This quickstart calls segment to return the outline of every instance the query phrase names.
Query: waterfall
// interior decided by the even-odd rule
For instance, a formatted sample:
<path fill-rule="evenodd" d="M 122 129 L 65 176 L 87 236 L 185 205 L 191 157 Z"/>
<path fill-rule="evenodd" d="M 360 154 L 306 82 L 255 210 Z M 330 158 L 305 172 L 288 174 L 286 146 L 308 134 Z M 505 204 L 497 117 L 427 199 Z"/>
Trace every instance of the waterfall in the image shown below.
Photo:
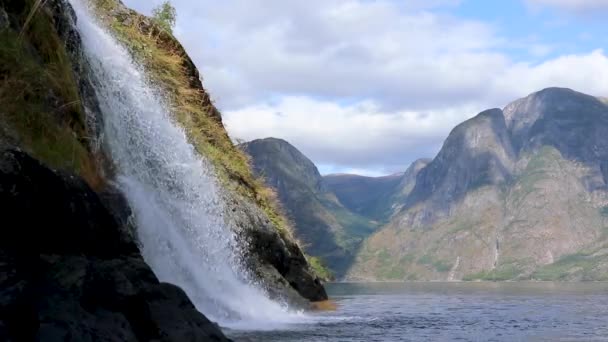
<path fill-rule="evenodd" d="M 289 314 L 285 306 L 270 300 L 262 290 L 253 285 L 240 264 L 233 230 L 227 226 L 219 187 L 209 162 L 199 155 L 190 144 L 183 129 L 174 122 L 161 93 L 148 81 L 142 68 L 134 61 L 129 53 L 95 18 L 85 0 L 70 0 L 77 17 L 77 28 L 81 36 L 85 57 L 89 63 L 103 120 L 100 140 L 115 164 L 118 184 L 133 209 L 143 256 L 160 280 L 178 285 L 187 293 L 198 309 L 210 318 L 224 326 L 254 326 L 262 322 L 284 322 L 296 314 Z"/>

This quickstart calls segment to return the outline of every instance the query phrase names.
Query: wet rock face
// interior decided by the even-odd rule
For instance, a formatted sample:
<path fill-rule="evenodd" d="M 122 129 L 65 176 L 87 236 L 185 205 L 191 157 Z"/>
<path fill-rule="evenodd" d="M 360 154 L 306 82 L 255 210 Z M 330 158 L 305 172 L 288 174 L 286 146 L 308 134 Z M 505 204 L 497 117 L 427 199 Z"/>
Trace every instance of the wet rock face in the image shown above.
<path fill-rule="evenodd" d="M 137 341 L 159 340 L 164 341 L 219 341 L 226 340 L 219 328 L 196 310 L 184 292 L 176 286 L 160 283 L 141 256 L 127 228 L 115 219 L 97 195 L 80 178 L 55 172 L 45 167 L 24 153 L 12 150 L 0 152 L 0 205 L 4 209 L 0 231 L 0 340 L 19 340 Z"/>
<path fill-rule="evenodd" d="M 1 8 L 0 9 L 0 30 L 2 30 L 8 28 L 10 24 L 7 13 Z"/>
<path fill-rule="evenodd" d="M 247 254 L 245 260 L 254 277 L 258 280 L 273 298 L 287 302 L 293 305 L 305 308 L 309 306 L 309 301 L 323 301 L 328 299 L 325 289 L 318 278 L 310 268 L 299 246 L 290 239 L 283 239 L 272 224 L 259 208 L 243 201 L 233 199 L 229 202 L 231 221 L 239 231 L 240 243 L 248 248 L 242 252 Z"/>
<path fill-rule="evenodd" d="M 327 295 L 319 279 L 311 272 L 306 272 L 307 268 L 307 264 L 305 259 L 298 246 L 294 243 L 290 241 L 283 243 L 283 240 L 276 237 L 274 232 L 268 230 L 264 231 L 253 231 L 251 236 L 253 251 L 260 259 L 269 264 L 274 266 L 279 273 L 288 281 L 289 285 L 303 297 L 311 301 L 323 301 L 328 299 Z"/>
<path fill-rule="evenodd" d="M 47 8 L 52 15 L 56 31 L 64 43 L 70 59 L 83 105 L 91 115 L 88 116 L 87 129 L 90 136 L 99 138 L 103 120 L 96 95 L 95 90 L 95 82 L 91 79 L 90 74 L 91 67 L 85 57 L 80 36 L 76 28 L 77 17 L 73 9 L 67 0 L 48 0 L 45 4 Z M 104 167 L 109 167 L 109 165 L 104 165 Z"/>

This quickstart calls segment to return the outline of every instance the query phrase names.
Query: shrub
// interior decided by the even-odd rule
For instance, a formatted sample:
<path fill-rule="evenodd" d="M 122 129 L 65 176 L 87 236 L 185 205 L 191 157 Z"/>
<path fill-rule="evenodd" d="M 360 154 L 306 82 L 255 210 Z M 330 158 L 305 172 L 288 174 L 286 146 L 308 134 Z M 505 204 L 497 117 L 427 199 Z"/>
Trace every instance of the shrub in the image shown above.
<path fill-rule="evenodd" d="M 153 18 L 156 23 L 163 29 L 171 34 L 175 25 L 177 16 L 175 8 L 171 5 L 169 1 L 165 1 L 160 5 L 153 10 Z"/>

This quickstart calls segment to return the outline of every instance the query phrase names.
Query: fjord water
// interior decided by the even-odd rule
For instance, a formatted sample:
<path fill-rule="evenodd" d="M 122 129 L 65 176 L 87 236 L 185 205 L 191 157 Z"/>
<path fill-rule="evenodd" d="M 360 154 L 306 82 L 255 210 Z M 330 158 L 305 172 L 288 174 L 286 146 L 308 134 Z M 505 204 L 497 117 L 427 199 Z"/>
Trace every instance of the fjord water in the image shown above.
<path fill-rule="evenodd" d="M 240 325 L 255 328 L 262 322 L 266 324 L 288 321 L 297 315 L 288 313 L 286 307 L 267 298 L 262 290 L 253 285 L 239 261 L 239 251 L 233 231 L 226 223 L 220 189 L 207 161 L 201 158 L 190 144 L 184 131 L 173 122 L 162 95 L 147 79 L 141 67 L 135 63 L 126 49 L 95 20 L 85 0 L 71 0 L 77 16 L 77 28 L 81 36 L 87 61 L 90 65 L 102 116 L 103 125 L 100 140 L 116 167 L 118 185 L 125 195 L 134 212 L 139 240 L 143 246 L 142 254 L 160 280 L 176 284 L 185 290 L 200 311 L 211 319 L 225 326 Z"/>
<path fill-rule="evenodd" d="M 454 282 L 450 283 L 348 283 L 328 284 L 327 290 L 338 306 L 338 311 L 318 314 L 314 322 L 292 325 L 281 330 L 262 332 L 244 332 L 228 331 L 229 336 L 240 341 L 469 341 L 473 342 L 498 341 L 541 341 L 545 342 L 562 341 L 575 342 L 608 341 L 608 283 L 471 283 Z"/>

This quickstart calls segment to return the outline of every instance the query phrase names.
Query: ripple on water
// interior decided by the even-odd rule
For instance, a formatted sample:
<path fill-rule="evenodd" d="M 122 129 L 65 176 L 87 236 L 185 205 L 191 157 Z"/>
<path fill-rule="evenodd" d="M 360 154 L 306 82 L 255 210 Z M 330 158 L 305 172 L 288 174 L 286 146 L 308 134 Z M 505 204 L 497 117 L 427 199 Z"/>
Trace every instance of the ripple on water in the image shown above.
<path fill-rule="evenodd" d="M 509 283 L 501 284 L 445 284 L 439 283 L 423 284 L 329 284 L 328 289 L 339 308 L 336 312 L 306 314 L 307 319 L 282 326 L 279 330 L 256 331 L 230 330 L 227 334 L 238 341 L 499 341 L 608 341 L 608 283 L 582 284 Z"/>

